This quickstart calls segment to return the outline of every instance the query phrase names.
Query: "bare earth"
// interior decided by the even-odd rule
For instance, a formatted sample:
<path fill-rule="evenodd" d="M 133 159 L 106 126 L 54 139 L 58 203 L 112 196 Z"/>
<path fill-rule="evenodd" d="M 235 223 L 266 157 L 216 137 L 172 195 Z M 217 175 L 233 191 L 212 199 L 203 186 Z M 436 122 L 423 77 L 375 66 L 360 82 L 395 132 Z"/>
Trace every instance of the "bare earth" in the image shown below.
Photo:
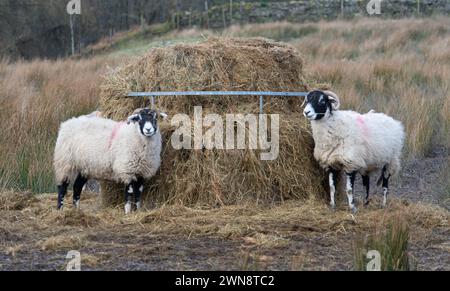
<path fill-rule="evenodd" d="M 180 206 L 168 206 L 124 217 L 120 209 L 99 209 L 97 195 L 93 193 L 82 196 L 83 209 L 79 213 L 66 208 L 63 213 L 55 211 L 56 195 L 42 195 L 37 198 L 27 193 L 2 193 L 0 197 L 0 270 L 64 270 L 67 263 L 66 255 L 69 250 L 81 251 L 82 270 L 351 270 L 353 266 L 353 246 L 355 239 L 372 232 L 391 218 L 402 217 L 410 224 L 410 252 L 419 270 L 450 270 L 450 231 L 449 196 L 445 194 L 445 177 L 448 165 L 448 153 L 442 149 L 437 149 L 430 157 L 405 164 L 401 177 L 394 183 L 389 207 L 385 210 L 379 209 L 379 194 L 372 194 L 372 205 L 366 209 L 361 207 L 355 219 L 348 213 L 344 204 L 334 213 L 329 210 L 323 201 L 289 202 L 273 207 L 245 205 L 221 207 L 221 209 L 191 208 Z M 362 194 L 362 187 L 358 186 L 357 192 Z"/>

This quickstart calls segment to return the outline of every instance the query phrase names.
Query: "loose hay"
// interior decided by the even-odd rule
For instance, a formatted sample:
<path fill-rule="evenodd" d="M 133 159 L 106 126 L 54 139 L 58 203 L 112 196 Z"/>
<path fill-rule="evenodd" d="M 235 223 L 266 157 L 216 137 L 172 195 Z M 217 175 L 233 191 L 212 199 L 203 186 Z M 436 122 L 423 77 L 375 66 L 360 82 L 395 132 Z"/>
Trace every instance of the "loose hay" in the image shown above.
<path fill-rule="evenodd" d="M 12 248 L 23 244 L 23 249 L 17 248 L 16 257 L 28 261 L 36 255 L 35 251 L 46 250 L 51 254 L 76 249 L 82 253 L 82 264 L 100 269 L 114 269 L 122 267 L 120 256 L 128 261 L 138 261 L 144 257 L 150 261 L 153 256 L 160 263 L 162 258 L 171 254 L 186 251 L 185 241 L 201 239 L 206 244 L 198 247 L 204 251 L 209 251 L 207 242 L 218 239 L 226 244 L 238 242 L 238 247 L 228 254 L 234 258 L 239 258 L 239 251 L 247 252 L 251 255 L 274 255 L 274 263 L 291 260 L 285 254 L 292 255 L 292 246 L 298 247 L 298 252 L 305 252 L 311 255 L 302 268 L 310 269 L 341 270 L 351 261 L 353 252 L 350 247 L 355 239 L 384 228 L 389 221 L 401 217 L 409 224 L 411 251 L 413 256 L 422 258 L 417 266 L 418 270 L 426 270 L 439 266 L 446 271 L 450 268 L 445 255 L 448 250 L 447 235 L 450 227 L 450 215 L 448 211 L 437 206 L 419 203 L 409 203 L 393 197 L 386 209 L 381 209 L 377 207 L 361 208 L 357 215 L 353 218 L 344 204 L 335 212 L 331 212 L 322 200 L 308 199 L 304 201 L 295 200 L 268 206 L 251 203 L 219 207 L 168 205 L 147 212 L 141 211 L 124 217 L 122 208 L 98 208 L 94 193 L 82 201 L 82 211 L 95 219 L 96 224 L 66 224 L 59 221 L 61 214 L 54 206 L 56 194 L 38 195 L 36 202 L 21 210 L 10 210 L 0 211 L 0 252 L 12 254 Z M 438 257 L 421 250 L 426 246 L 439 251 L 444 256 Z M 83 260 L 86 254 L 95 254 L 92 264 Z M 66 208 L 62 215 L 73 216 L 72 210 Z M 19 218 L 11 222 L 5 222 L 12 216 Z M 227 268 L 236 269 L 237 267 L 228 263 Z M 311 244 L 299 244 L 300 240 Z M 330 249 L 338 250 L 334 253 L 330 253 Z M 225 264 L 221 258 L 220 264 Z"/>
<path fill-rule="evenodd" d="M 12 191 L 7 191 L 9 192 L 4 192 L 0 193 L 0 210 L 21 210 L 30 206 L 37 201 L 37 200 L 36 196 L 32 193 L 30 192 L 16 193 Z"/>
<path fill-rule="evenodd" d="M 48 238 L 42 241 L 39 241 L 37 244 L 42 250 L 47 251 L 63 249 L 71 250 L 72 249 L 79 249 L 84 246 L 84 241 L 85 237 L 82 235 L 72 235 L 68 236 L 64 235 L 58 235 L 60 236 L 56 236 Z"/>
<path fill-rule="evenodd" d="M 313 159 L 313 141 L 307 122 L 300 114 L 302 100 L 298 98 L 280 97 L 272 97 L 267 104 L 266 112 L 280 114 L 280 151 L 278 159 L 271 161 L 261 161 L 258 150 L 214 150 L 210 151 L 188 150 L 175 151 L 169 143 L 171 134 L 175 130 L 163 122 L 161 129 L 164 139 L 161 168 L 157 176 L 148 183 L 144 195 L 147 206 L 166 203 L 221 205 L 238 203 L 247 200 L 266 203 L 285 199 L 315 196 L 325 193 L 323 186 L 323 173 Z M 137 108 L 148 105 L 148 101 L 141 98 L 124 98 L 130 91 L 223 91 L 241 90 L 268 91 L 307 91 L 308 87 L 303 70 L 303 58 L 290 46 L 260 38 L 250 39 L 228 38 L 212 38 L 198 44 L 186 44 L 154 49 L 140 59 L 107 75 L 101 87 L 100 107 L 105 116 L 117 120 L 123 120 Z M 171 115 L 182 113 L 192 114 L 194 106 L 203 106 L 204 113 L 212 112 L 223 115 L 227 113 L 258 113 L 258 97 L 247 96 L 233 97 L 196 97 L 159 97 L 156 101 L 157 108 L 167 112 Z M 116 204 L 123 201 L 123 186 L 112 183 L 102 183 L 102 195 L 104 204 Z"/>

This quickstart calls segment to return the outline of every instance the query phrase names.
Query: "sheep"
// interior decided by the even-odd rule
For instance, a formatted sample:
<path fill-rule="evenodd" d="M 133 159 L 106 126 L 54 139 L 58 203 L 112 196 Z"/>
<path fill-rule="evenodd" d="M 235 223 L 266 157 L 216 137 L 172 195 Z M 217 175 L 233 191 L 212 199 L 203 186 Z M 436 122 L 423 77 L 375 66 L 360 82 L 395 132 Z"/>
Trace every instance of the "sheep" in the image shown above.
<path fill-rule="evenodd" d="M 145 108 L 138 109 L 124 122 L 119 122 L 99 117 L 95 114 L 86 115 L 71 119 L 62 123 L 59 130 L 54 153 L 54 164 L 58 193 L 58 201 L 57 208 L 62 209 L 64 205 L 64 199 L 69 184 L 73 182 L 73 205 L 77 210 L 80 205 L 80 198 L 83 187 L 89 179 L 94 179 L 112 181 L 125 184 L 125 214 L 131 213 L 131 195 L 134 194 L 136 210 L 140 208 L 144 180 L 150 178 L 155 175 L 161 164 L 161 153 L 162 143 L 161 136 L 157 123 L 159 117 L 166 118 L 166 114 Z"/>
<path fill-rule="evenodd" d="M 383 207 L 385 207 L 388 193 L 388 184 L 390 177 L 398 173 L 400 166 L 400 157 L 404 141 L 404 127 L 400 122 L 382 113 L 371 111 L 363 115 L 353 111 L 339 110 L 340 104 L 338 96 L 334 92 L 314 90 L 308 93 L 305 99 L 306 106 L 303 112 L 304 116 L 311 121 L 312 134 L 315 142 L 314 157 L 328 173 L 330 192 L 330 208 L 335 209 L 335 194 L 338 171 L 344 171 L 346 175 L 346 192 L 350 209 L 355 214 L 357 210 L 353 198 L 355 177 L 356 173 L 361 174 L 366 191 L 364 206 L 369 204 L 370 175 L 375 172 L 381 170 L 381 175 L 377 184 L 382 183 L 383 191 Z"/>

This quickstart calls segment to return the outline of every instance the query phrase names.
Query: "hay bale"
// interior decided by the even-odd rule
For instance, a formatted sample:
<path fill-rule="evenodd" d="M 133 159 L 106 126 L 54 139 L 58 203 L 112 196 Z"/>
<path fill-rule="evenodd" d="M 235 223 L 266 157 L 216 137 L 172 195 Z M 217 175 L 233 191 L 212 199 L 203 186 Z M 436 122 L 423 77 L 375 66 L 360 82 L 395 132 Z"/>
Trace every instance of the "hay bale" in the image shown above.
<path fill-rule="evenodd" d="M 164 139 L 161 168 L 157 176 L 148 183 L 144 196 L 149 203 L 172 203 L 217 205 L 237 203 L 246 200 L 265 202 L 277 201 L 289 198 L 306 197 L 323 193 L 323 174 L 312 156 L 313 142 L 307 121 L 300 115 L 302 99 L 298 98 L 271 97 L 266 110 L 280 114 L 280 151 L 279 158 L 273 161 L 261 161 L 257 150 L 214 150 L 210 151 L 192 150 L 175 151 L 169 143 L 174 128 L 164 122 L 161 127 Z M 106 76 L 101 86 L 100 107 L 105 116 L 117 120 L 123 120 L 137 108 L 148 105 L 148 101 L 143 98 L 123 98 L 131 91 L 214 91 L 218 90 L 291 91 L 307 91 L 308 87 L 303 70 L 303 59 L 296 50 L 287 45 L 260 38 L 247 39 L 233 38 L 211 38 L 199 44 L 185 44 L 153 49 L 146 55 L 132 63 L 116 70 Z M 258 97 L 249 96 L 231 97 L 214 97 L 197 96 L 193 97 L 161 97 L 156 99 L 156 107 L 171 114 L 183 113 L 192 114 L 194 106 L 203 106 L 204 113 L 213 112 L 218 114 L 235 113 L 259 113 Z M 106 204 L 122 202 L 124 187 L 110 183 L 102 183 L 102 195 Z"/>

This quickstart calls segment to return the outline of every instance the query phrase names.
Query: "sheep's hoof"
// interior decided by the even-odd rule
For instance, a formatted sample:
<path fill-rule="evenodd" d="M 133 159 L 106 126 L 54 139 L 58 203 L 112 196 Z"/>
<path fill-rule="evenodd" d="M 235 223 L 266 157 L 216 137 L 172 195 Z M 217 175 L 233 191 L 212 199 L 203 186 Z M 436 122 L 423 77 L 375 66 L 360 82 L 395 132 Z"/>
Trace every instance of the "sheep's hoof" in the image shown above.
<path fill-rule="evenodd" d="M 128 215 L 131 211 L 131 204 L 132 203 L 128 202 L 126 203 L 124 209 L 125 207 L 125 215 Z"/>
<path fill-rule="evenodd" d="M 136 209 L 134 210 L 139 211 L 141 208 L 141 202 L 137 202 L 136 205 Z"/>
<path fill-rule="evenodd" d="M 336 210 L 336 205 L 334 204 L 330 204 L 329 207 L 332 212 L 335 212 Z"/>
<path fill-rule="evenodd" d="M 73 201 L 73 205 L 75 209 L 75 210 L 79 210 L 80 208 L 80 200 L 75 200 Z"/>
<path fill-rule="evenodd" d="M 62 205 L 60 206 L 58 206 L 57 209 L 59 211 L 63 211 L 64 206 Z"/>
<path fill-rule="evenodd" d="M 370 201 L 371 200 L 365 200 L 363 205 L 365 206 L 363 207 L 367 207 L 369 205 Z"/>
<path fill-rule="evenodd" d="M 350 206 L 350 210 L 353 215 L 355 215 L 356 214 L 358 210 L 356 206 L 352 206 L 351 208 Z"/>

